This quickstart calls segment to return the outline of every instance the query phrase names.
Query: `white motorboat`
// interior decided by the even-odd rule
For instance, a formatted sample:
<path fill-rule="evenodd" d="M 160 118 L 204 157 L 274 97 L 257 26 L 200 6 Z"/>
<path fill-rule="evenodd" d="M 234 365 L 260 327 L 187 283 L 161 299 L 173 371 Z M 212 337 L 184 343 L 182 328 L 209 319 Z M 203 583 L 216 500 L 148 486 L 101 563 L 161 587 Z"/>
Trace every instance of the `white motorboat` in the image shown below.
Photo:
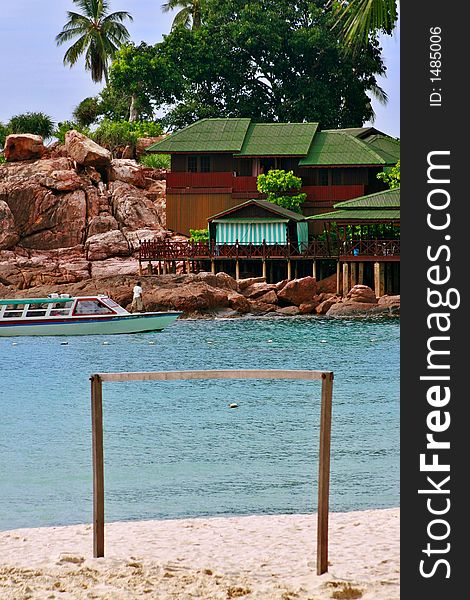
<path fill-rule="evenodd" d="M 182 313 L 177 311 L 159 312 L 130 313 L 106 295 L 76 297 L 72 297 L 66 294 L 52 294 L 46 298 L 0 299 L 0 336 L 47 335 L 82 335 L 132 333 L 160 331 L 174 322 Z"/>

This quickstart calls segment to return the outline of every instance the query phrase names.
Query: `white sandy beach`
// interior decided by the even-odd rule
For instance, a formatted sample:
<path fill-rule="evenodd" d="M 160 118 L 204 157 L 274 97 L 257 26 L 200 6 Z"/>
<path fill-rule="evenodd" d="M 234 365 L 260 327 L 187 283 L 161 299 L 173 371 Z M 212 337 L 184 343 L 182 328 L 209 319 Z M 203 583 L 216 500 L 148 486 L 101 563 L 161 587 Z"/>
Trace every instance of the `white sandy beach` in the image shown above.
<path fill-rule="evenodd" d="M 106 559 L 92 559 L 92 529 L 90 525 L 15 530 L 0 532 L 0 600 L 55 599 L 89 599 L 128 600 L 143 598 L 163 600 L 176 599 L 226 600 L 232 598 L 279 600 L 316 600 L 336 598 L 362 598 L 366 600 L 399 600 L 399 509 L 368 511 L 330 514 L 330 530 L 329 573 L 316 577 L 316 515 L 291 515 L 128 522 L 112 523 L 106 526 Z"/>

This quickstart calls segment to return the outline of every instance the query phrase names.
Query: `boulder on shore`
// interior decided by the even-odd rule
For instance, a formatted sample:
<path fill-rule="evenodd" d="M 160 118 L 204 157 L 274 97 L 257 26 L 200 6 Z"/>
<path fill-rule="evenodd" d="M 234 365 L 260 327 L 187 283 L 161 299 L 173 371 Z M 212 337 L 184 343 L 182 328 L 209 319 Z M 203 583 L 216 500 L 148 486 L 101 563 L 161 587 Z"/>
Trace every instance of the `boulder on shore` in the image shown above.
<path fill-rule="evenodd" d="M 306 277 L 299 279 L 295 279 L 287 282 L 278 292 L 278 299 L 286 304 L 294 305 L 298 307 L 302 304 L 312 302 L 314 297 L 317 293 L 317 283 L 315 278 L 311 277 Z"/>
<path fill-rule="evenodd" d="M 103 168 L 110 168 L 112 156 L 109 151 L 99 145 L 89 138 L 75 130 L 66 131 L 65 138 L 65 145 L 68 156 L 74 160 L 78 164 L 84 166 L 91 166 L 99 170 Z"/>
<path fill-rule="evenodd" d="M 6 137 L 5 144 L 4 155 L 7 162 L 34 160 L 41 158 L 45 152 L 45 148 L 43 144 L 43 139 L 40 135 L 26 134 L 11 134 Z"/>

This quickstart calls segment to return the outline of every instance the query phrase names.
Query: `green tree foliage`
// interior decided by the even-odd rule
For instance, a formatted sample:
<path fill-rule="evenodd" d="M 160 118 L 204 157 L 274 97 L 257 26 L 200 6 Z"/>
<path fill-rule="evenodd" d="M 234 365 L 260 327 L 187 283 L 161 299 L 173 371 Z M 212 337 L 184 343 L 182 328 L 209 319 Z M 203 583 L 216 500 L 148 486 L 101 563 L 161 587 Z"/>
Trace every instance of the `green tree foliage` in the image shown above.
<path fill-rule="evenodd" d="M 109 0 L 71 0 L 83 13 L 67 11 L 68 20 L 61 31 L 56 37 L 56 41 L 59 46 L 72 40 L 76 40 L 68 49 L 64 56 L 64 65 L 73 66 L 83 54 L 85 58 L 85 69 L 90 71 L 93 82 L 102 82 L 103 76 L 108 83 L 108 65 L 118 49 L 130 39 L 129 33 L 123 23 L 126 19 L 133 20 L 131 15 L 125 11 L 109 13 L 110 4 Z"/>
<path fill-rule="evenodd" d="M 168 0 L 162 7 L 162 12 L 169 12 L 175 9 L 180 9 L 174 18 L 172 27 L 175 28 L 181 26 L 188 28 L 200 28 L 202 21 L 202 5 L 204 0 Z"/>
<path fill-rule="evenodd" d="M 8 133 L 28 133 L 42 136 L 45 139 L 52 137 L 54 130 L 54 124 L 51 117 L 41 112 L 27 112 L 12 117 L 7 125 L 7 129 Z"/>
<path fill-rule="evenodd" d="M 178 26 L 156 46 L 130 46 L 118 52 L 110 73 L 110 79 L 118 92 L 133 93 L 160 108 L 167 110 L 164 122 L 172 128 L 184 126 L 204 117 L 250 117 L 257 121 L 320 122 L 323 128 L 360 126 L 374 115 L 367 92 L 378 88 L 376 77 L 385 73 L 377 40 L 372 37 L 367 45 L 354 58 L 344 55 L 344 44 L 332 29 L 336 18 L 327 0 L 299 0 L 294 3 L 276 0 L 205 0 L 201 26 L 191 30 Z"/>
<path fill-rule="evenodd" d="M 73 116 L 76 121 L 80 126 L 84 127 L 88 127 L 93 124 L 101 114 L 100 102 L 98 97 L 88 97 L 79 103 L 73 112 Z"/>
<path fill-rule="evenodd" d="M 139 159 L 139 163 L 147 167 L 170 170 L 171 166 L 171 155 L 167 154 L 158 154 L 150 153 L 142 155 Z"/>
<path fill-rule="evenodd" d="M 103 119 L 99 126 L 91 135 L 96 142 L 113 152 L 120 147 L 128 145 L 135 146 L 138 138 L 143 137 L 154 137 L 162 134 L 162 127 L 159 123 L 149 122 L 111 121 L 108 119 Z"/>
<path fill-rule="evenodd" d="M 0 148 L 2 148 L 4 146 L 6 137 L 9 134 L 7 126 L 0 122 Z"/>
<path fill-rule="evenodd" d="M 209 241 L 209 234 L 208 229 L 190 229 L 190 241 L 196 242 L 199 243 L 208 243 Z"/>
<path fill-rule="evenodd" d="M 79 124 L 75 122 L 71 121 L 65 121 L 63 122 L 59 122 L 57 127 L 53 134 L 63 145 L 65 142 L 65 136 L 66 132 L 72 130 L 76 130 L 90 138 L 90 131 L 87 127 L 83 127 Z"/>
<path fill-rule="evenodd" d="M 377 174 L 377 178 L 383 181 L 388 184 L 390 189 L 394 189 L 400 187 L 400 161 L 398 161 L 396 165 L 387 172 L 382 172 Z"/>
<path fill-rule="evenodd" d="M 282 207 L 301 214 L 301 205 L 306 199 L 307 195 L 303 193 L 294 194 L 302 187 L 302 182 L 301 178 L 294 175 L 293 171 L 277 170 L 271 170 L 266 174 L 260 174 L 257 179 L 257 187 L 258 191 L 267 195 L 267 200 Z"/>

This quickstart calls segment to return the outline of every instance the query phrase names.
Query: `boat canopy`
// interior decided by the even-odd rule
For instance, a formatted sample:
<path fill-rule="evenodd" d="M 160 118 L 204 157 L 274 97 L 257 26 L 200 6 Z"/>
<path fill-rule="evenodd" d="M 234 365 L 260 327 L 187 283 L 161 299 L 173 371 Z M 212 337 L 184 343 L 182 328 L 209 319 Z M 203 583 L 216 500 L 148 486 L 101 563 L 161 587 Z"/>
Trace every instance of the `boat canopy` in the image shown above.
<path fill-rule="evenodd" d="M 45 298 L 13 299 L 0 299 L 0 305 L 23 305 L 30 304 L 61 303 L 65 303 L 70 302 L 74 299 L 71 297 L 60 297 L 56 298 Z"/>

